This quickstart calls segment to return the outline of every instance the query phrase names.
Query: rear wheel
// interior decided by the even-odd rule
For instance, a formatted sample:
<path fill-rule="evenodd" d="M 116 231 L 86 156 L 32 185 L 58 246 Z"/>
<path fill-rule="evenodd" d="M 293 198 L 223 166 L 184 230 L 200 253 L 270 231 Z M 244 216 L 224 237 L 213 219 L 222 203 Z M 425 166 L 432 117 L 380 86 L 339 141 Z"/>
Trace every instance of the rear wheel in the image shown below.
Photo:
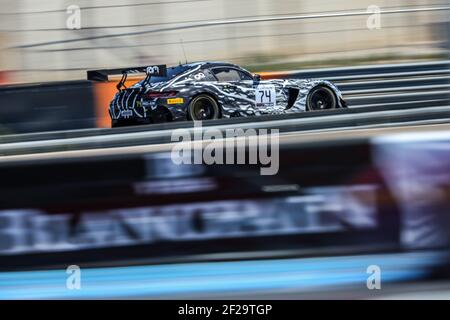
<path fill-rule="evenodd" d="M 312 89 L 308 95 L 307 100 L 307 109 L 312 111 L 315 110 L 320 110 L 335 109 L 337 106 L 337 101 L 336 97 L 334 93 L 330 88 L 323 86 L 319 86 Z"/>
<path fill-rule="evenodd" d="M 188 115 L 191 120 L 198 121 L 216 119 L 220 118 L 220 110 L 218 105 L 214 98 L 210 96 L 205 94 L 201 94 L 193 99 L 190 104 L 188 110 Z"/>

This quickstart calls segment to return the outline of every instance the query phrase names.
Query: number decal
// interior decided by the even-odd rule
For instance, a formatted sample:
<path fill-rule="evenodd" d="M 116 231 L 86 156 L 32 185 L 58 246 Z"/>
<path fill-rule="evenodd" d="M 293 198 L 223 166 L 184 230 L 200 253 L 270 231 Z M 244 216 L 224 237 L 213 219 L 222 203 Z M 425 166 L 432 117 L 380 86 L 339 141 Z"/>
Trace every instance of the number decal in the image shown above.
<path fill-rule="evenodd" d="M 270 90 L 257 90 L 257 103 L 261 104 L 265 104 L 267 100 L 268 102 L 272 101 L 272 91 Z"/>
<path fill-rule="evenodd" d="M 276 105 L 276 93 L 275 86 L 271 85 L 261 85 L 255 88 L 255 98 L 256 106 L 259 107 L 275 107 Z"/>

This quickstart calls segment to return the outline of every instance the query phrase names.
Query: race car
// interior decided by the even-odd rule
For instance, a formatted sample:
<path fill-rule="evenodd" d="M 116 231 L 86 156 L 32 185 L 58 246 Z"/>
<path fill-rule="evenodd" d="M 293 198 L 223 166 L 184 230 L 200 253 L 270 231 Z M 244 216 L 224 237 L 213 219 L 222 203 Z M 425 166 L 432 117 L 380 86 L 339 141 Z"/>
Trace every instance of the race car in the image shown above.
<path fill-rule="evenodd" d="M 112 121 L 112 127 L 143 123 L 147 124 L 152 123 L 186 120 L 200 121 L 221 118 L 284 114 L 327 109 L 346 108 L 346 103 L 339 89 L 329 81 L 316 79 L 280 79 L 262 80 L 260 75 L 251 73 L 241 67 L 234 64 L 222 62 L 198 62 L 182 64 L 169 68 L 164 65 L 107 70 L 98 70 L 88 71 L 88 79 L 96 81 L 107 81 L 110 75 L 123 75 L 117 86 L 118 90 L 110 104 L 109 111 Z M 124 86 L 128 74 L 146 73 L 146 77 L 128 88 Z"/>

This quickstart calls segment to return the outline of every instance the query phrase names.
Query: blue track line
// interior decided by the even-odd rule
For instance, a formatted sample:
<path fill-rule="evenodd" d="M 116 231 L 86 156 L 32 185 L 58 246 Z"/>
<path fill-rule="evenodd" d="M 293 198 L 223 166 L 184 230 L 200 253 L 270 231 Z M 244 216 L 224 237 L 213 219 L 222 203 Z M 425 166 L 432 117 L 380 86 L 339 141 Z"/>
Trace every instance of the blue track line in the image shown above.
<path fill-rule="evenodd" d="M 185 294 L 203 294 L 294 289 L 300 291 L 316 290 L 344 285 L 354 285 L 365 289 L 367 277 L 366 269 L 370 265 L 378 265 L 382 271 L 382 282 L 418 279 L 426 274 L 427 268 L 439 262 L 439 253 L 427 252 L 412 253 L 316 258 L 265 260 L 176 264 L 101 268 L 87 268 L 81 270 L 81 290 L 70 290 L 66 288 L 67 275 L 65 270 L 10 272 L 0 273 L 0 299 L 88 299 L 134 297 L 165 298 Z"/>

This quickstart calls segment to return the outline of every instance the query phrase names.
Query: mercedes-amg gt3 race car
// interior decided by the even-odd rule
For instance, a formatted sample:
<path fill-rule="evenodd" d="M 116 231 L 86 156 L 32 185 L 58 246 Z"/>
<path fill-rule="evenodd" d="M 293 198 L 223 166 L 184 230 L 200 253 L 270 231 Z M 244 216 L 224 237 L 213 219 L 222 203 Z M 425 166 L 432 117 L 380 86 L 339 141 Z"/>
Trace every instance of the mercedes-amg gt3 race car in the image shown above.
<path fill-rule="evenodd" d="M 109 109 L 113 127 L 132 124 L 149 123 L 184 120 L 205 120 L 232 117 L 294 113 L 317 110 L 345 108 L 346 104 L 339 89 L 329 81 L 314 79 L 282 79 L 262 80 L 258 74 L 254 75 L 242 68 L 234 64 L 218 62 L 199 62 L 180 65 L 168 68 L 164 65 L 108 70 L 100 70 L 88 71 L 88 79 L 96 81 L 107 81 L 109 75 L 123 75 L 117 86 L 118 92 L 111 102 Z M 128 74 L 145 73 L 147 77 L 126 89 L 125 84 Z"/>

